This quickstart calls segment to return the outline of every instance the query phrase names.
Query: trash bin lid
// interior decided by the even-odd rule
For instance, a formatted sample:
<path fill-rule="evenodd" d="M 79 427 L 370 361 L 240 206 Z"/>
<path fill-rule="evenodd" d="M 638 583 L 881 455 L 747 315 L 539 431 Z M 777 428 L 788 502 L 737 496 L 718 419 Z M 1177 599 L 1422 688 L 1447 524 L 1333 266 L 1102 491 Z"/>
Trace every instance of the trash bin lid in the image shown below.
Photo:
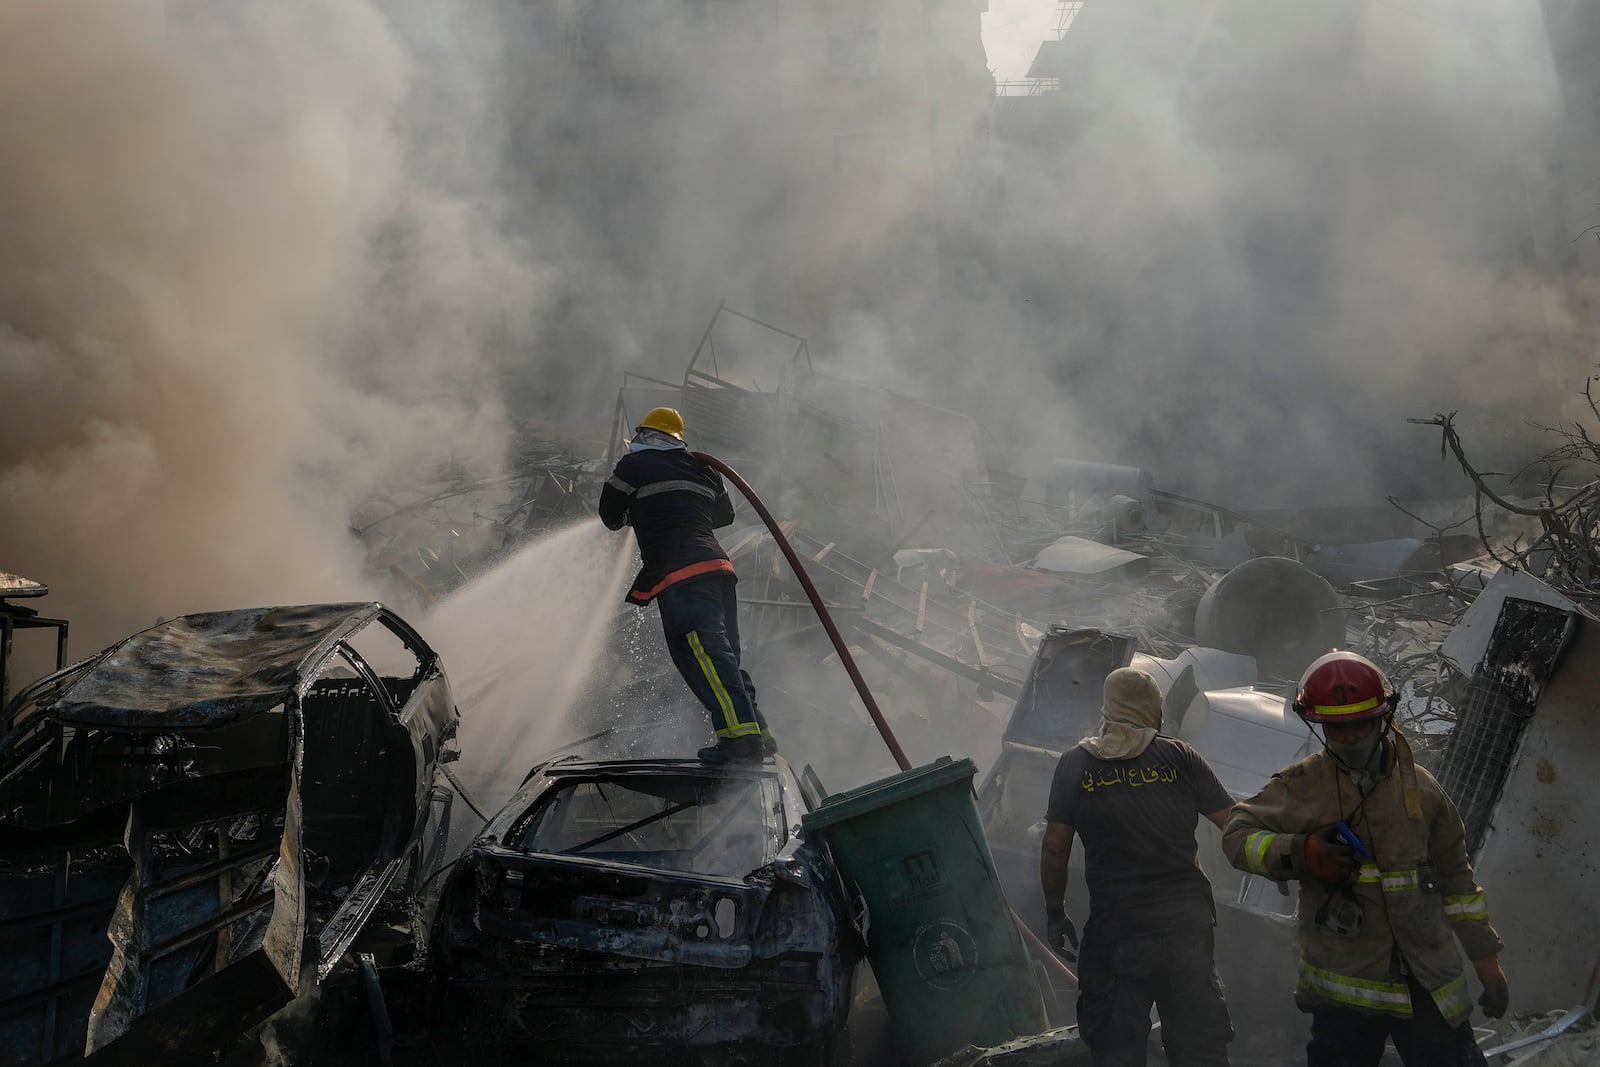
<path fill-rule="evenodd" d="M 945 755 L 931 764 L 916 768 L 828 797 L 817 810 L 803 815 L 802 824 L 806 830 L 819 830 L 892 805 L 958 782 L 970 782 L 977 770 L 975 763 L 969 758 L 954 759 Z"/>

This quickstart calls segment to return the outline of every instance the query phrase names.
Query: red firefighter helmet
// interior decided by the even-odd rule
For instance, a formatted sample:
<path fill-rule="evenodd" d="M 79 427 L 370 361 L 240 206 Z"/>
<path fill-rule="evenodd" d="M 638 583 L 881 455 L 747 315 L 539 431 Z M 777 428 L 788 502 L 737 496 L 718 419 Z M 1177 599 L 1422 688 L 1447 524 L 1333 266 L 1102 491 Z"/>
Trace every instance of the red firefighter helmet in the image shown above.
<path fill-rule="evenodd" d="M 1352 723 L 1381 717 L 1394 711 L 1397 698 L 1386 676 L 1374 663 L 1362 656 L 1348 651 L 1334 650 L 1313 661 L 1302 675 L 1292 707 L 1305 721 L 1323 723 Z"/>

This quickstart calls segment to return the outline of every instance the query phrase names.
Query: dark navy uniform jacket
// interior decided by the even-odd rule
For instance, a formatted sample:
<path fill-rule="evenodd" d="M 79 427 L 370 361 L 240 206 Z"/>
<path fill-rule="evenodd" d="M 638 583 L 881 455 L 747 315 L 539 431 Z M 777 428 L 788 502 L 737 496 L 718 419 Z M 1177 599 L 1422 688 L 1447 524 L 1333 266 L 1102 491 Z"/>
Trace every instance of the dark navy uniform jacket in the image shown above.
<path fill-rule="evenodd" d="M 632 524 L 643 565 L 626 598 L 631 604 L 646 605 L 665 588 L 682 581 L 718 573 L 734 574 L 734 569 L 712 530 L 732 524 L 735 509 L 719 474 L 682 449 L 647 449 L 626 454 L 614 468 L 601 493 L 597 512 L 606 526 L 614 530 Z"/>

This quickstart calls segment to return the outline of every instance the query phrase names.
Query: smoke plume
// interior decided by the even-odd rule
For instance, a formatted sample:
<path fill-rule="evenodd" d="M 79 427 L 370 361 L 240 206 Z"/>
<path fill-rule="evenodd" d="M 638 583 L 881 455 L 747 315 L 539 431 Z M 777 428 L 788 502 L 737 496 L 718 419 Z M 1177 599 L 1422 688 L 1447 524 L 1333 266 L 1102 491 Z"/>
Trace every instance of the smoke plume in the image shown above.
<path fill-rule="evenodd" d="M 74 651 L 81 654 L 161 616 L 232 605 L 371 597 L 348 526 L 350 507 L 385 481 L 414 477 L 448 459 L 493 470 L 504 454 L 504 420 L 491 367 L 522 336 L 537 286 L 499 232 L 492 200 L 456 181 L 467 168 L 430 140 L 431 156 L 415 146 L 427 123 L 468 125 L 479 100 L 425 95 L 418 87 L 417 47 L 378 6 L 354 0 L 331 4 L 51 3 L 46 0 L 6 0 L 0 7 L 0 242 L 0 567 L 50 583 L 49 613 L 75 617 Z"/>
<path fill-rule="evenodd" d="M 491 472 L 503 460 L 508 417 L 537 417 L 594 435 L 626 370 L 676 380 L 717 299 L 806 336 L 818 365 L 971 413 L 987 426 L 999 460 L 1035 475 L 1055 456 L 1148 465 L 1162 486 L 1246 507 L 1460 488 L 1438 474 L 1432 438 L 1403 419 L 1461 406 L 1468 440 L 1509 439 L 1524 420 L 1556 421 L 1593 357 L 1583 294 L 1558 278 L 1565 235 L 1547 213 L 1549 145 L 1562 117 L 1537 2 L 1332 3 L 1088 1 L 1065 35 L 1059 94 L 995 102 L 974 11 L 965 5 L 855 5 L 839 11 L 715 4 L 304 2 L 258 6 L 0 1 L 0 326 L 0 566 L 52 584 L 51 613 L 76 617 L 79 652 L 161 616 L 218 606 L 375 595 L 347 526 L 352 505 L 449 460 Z M 740 379 L 771 389 L 782 357 Z"/>

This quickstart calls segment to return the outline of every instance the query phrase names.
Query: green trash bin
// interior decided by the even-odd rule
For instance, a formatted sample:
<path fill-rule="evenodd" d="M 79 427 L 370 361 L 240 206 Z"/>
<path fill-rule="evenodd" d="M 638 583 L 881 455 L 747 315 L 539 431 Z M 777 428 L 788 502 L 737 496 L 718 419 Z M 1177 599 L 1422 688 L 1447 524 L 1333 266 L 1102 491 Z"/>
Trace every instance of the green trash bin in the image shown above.
<path fill-rule="evenodd" d="M 972 795 L 973 761 L 946 758 L 826 799 L 819 809 L 802 817 L 803 828 L 820 836 L 829 847 L 863 931 L 867 957 L 877 978 L 902 1056 L 913 1064 L 927 1064 L 968 1045 L 989 1046 L 1048 1029 L 1043 1002 L 1022 941 L 1004 897 Z"/>

